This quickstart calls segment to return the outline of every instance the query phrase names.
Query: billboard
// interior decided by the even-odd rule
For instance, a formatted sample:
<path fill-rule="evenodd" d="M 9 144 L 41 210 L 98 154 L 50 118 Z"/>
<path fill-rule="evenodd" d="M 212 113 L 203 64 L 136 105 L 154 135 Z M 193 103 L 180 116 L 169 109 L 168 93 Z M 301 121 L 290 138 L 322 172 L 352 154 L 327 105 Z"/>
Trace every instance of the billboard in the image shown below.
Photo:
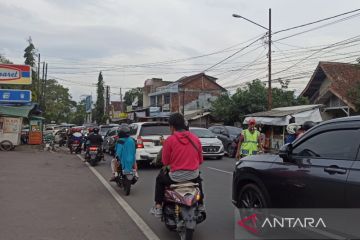
<path fill-rule="evenodd" d="M 86 96 L 85 101 L 85 107 L 86 113 L 91 113 L 92 111 L 92 106 L 91 108 L 92 104 L 92 97 L 93 96 L 90 95 Z"/>
<path fill-rule="evenodd" d="M 31 67 L 28 65 L 24 65 L 4 64 L 0 64 L 0 84 L 13 84 L 26 85 L 30 85 L 32 81 L 31 80 Z"/>
<path fill-rule="evenodd" d="M 0 89 L 0 104 L 1 102 L 10 103 L 26 103 L 31 102 L 31 95 L 32 95 L 30 90 L 22 90 L 4 89 Z"/>

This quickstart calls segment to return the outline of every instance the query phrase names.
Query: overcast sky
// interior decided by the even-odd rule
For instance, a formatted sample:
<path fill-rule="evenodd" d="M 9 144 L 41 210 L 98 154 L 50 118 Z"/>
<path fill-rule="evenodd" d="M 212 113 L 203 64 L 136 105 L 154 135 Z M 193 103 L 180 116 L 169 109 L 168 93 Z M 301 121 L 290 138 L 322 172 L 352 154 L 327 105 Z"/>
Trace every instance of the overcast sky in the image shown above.
<path fill-rule="evenodd" d="M 30 1 L 16 0 L 0 0 L 0 30 L 0 52 L 15 63 L 23 63 L 23 51 L 27 45 L 26 39 L 30 36 L 41 55 L 41 60 L 47 62 L 49 66 L 48 75 L 68 87 L 76 101 L 82 95 L 96 92 L 95 84 L 100 70 L 103 70 L 104 81 L 111 87 L 112 100 L 118 100 L 120 86 L 125 90 L 134 87 L 143 86 L 145 80 L 154 77 L 174 82 L 181 77 L 201 72 L 238 51 L 235 55 L 219 65 L 206 71 L 207 74 L 217 77 L 220 84 L 232 90 L 244 83 L 258 78 L 266 82 L 267 70 L 267 52 L 265 30 L 242 19 L 231 17 L 235 12 L 268 28 L 268 9 L 272 8 L 272 32 L 314 21 L 360 8 L 360 0 L 317 0 L 290 1 L 286 0 L 124 0 L 34 0 Z M 289 88 L 301 92 L 316 67 L 318 61 L 354 62 L 360 51 L 360 43 L 360 11 L 310 26 L 287 31 L 273 35 L 273 79 L 281 78 L 290 80 Z M 255 41 L 252 45 L 246 46 Z"/>

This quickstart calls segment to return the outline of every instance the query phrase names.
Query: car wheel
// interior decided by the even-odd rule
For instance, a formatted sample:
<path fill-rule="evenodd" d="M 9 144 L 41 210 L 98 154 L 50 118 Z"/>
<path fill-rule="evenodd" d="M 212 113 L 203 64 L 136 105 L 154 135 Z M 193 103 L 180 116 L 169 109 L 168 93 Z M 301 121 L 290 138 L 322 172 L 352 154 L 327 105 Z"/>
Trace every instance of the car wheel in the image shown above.
<path fill-rule="evenodd" d="M 231 143 L 229 144 L 228 144 L 226 148 L 227 154 L 230 158 L 232 153 L 233 152 Z"/>
<path fill-rule="evenodd" d="M 266 193 L 259 188 L 256 184 L 250 183 L 242 187 L 241 191 L 240 191 L 238 199 L 239 203 L 239 213 L 241 219 L 249 218 L 256 214 L 256 218 L 258 221 L 251 222 L 249 226 L 257 231 L 257 235 L 262 236 L 270 233 L 269 228 L 264 228 L 260 225 L 265 219 L 268 215 L 267 208 L 271 207 L 270 206 L 269 202 L 266 197 Z"/>
<path fill-rule="evenodd" d="M 243 187 L 242 188 L 239 194 L 239 198 L 240 208 L 267 208 L 269 207 L 269 203 L 266 199 L 265 194 L 262 192 L 258 186 L 252 183 L 248 183 L 250 184 L 247 184 Z"/>

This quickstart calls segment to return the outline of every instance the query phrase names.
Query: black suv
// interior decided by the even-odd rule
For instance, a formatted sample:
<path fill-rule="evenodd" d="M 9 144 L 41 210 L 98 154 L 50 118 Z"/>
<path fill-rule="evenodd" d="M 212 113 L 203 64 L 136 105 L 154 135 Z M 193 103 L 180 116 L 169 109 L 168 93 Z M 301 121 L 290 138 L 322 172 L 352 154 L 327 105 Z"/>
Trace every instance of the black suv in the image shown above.
<path fill-rule="evenodd" d="M 244 158 L 238 161 L 233 176 L 233 194 L 232 199 L 235 206 L 239 208 L 351 208 L 360 208 L 360 155 L 359 151 L 360 139 L 360 116 L 330 120 L 322 123 L 312 128 L 293 143 L 285 145 L 281 148 L 278 155 L 257 155 Z"/>

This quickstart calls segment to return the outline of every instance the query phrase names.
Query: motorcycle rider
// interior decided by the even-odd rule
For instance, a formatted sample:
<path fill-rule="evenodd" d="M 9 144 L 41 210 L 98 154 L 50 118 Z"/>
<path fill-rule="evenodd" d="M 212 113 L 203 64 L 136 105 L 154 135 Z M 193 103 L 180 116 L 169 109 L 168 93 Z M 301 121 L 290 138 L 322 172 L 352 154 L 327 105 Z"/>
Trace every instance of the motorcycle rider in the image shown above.
<path fill-rule="evenodd" d="M 96 146 L 100 148 L 101 155 L 102 153 L 102 147 L 103 139 L 101 135 L 99 133 L 99 128 L 96 127 L 92 129 L 92 133 L 87 137 L 87 141 L 85 143 L 86 146 Z M 103 155 L 102 156 L 103 161 L 105 161 L 105 159 Z M 87 147 L 86 154 L 88 154 L 88 149 Z"/>
<path fill-rule="evenodd" d="M 83 139 L 83 134 L 81 133 L 81 129 L 75 128 L 71 128 L 69 132 L 70 132 L 69 137 L 69 148 L 72 148 L 72 146 L 71 146 L 73 142 L 78 141 L 79 143 L 79 147 L 81 150 L 81 147 Z"/>
<path fill-rule="evenodd" d="M 203 200 L 203 194 L 199 169 L 201 163 L 203 163 L 202 146 L 198 137 L 189 131 L 184 118 L 180 113 L 174 113 L 169 118 L 169 124 L 172 135 L 165 140 L 162 151 L 162 162 L 164 166 L 160 172 L 156 179 L 155 196 L 155 205 L 149 212 L 157 217 L 161 217 L 162 213 L 162 207 L 166 186 L 176 183 L 179 183 L 187 181 L 191 181 L 199 184 L 201 195 L 199 203 L 202 206 L 198 208 L 204 211 Z"/>
<path fill-rule="evenodd" d="M 132 172 L 130 171 L 135 171 L 135 176 L 138 177 L 137 173 L 136 154 L 136 149 L 135 142 L 130 136 L 130 128 L 126 126 L 121 126 L 118 133 L 119 138 L 118 139 L 115 145 L 115 157 L 112 161 L 111 166 L 113 175 L 110 181 L 115 181 L 115 171 L 116 173 L 118 167 L 125 171 Z"/>
<path fill-rule="evenodd" d="M 316 125 L 316 123 L 312 121 L 307 121 L 305 122 L 304 122 L 300 129 L 296 132 L 296 139 L 300 138 L 303 134 L 311 128 Z"/>
<path fill-rule="evenodd" d="M 254 118 L 250 118 L 248 122 L 248 129 L 244 130 L 243 131 L 240 137 L 239 141 L 238 150 L 237 148 L 236 158 L 239 159 L 246 156 L 253 155 L 257 154 L 259 151 L 263 151 L 261 140 L 261 135 L 259 131 L 255 129 L 256 121 Z"/>

